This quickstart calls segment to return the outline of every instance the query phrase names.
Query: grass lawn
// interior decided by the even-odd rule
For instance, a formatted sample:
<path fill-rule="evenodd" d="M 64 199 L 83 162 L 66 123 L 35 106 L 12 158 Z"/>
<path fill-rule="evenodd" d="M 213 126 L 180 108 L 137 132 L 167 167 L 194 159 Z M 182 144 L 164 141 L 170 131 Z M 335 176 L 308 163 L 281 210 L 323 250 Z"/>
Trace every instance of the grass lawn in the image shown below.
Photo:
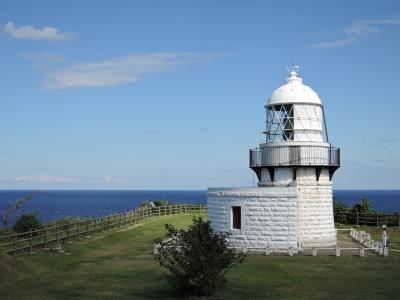
<path fill-rule="evenodd" d="M 41 250 L 34 254 L 24 254 L 16 256 L 0 256 L 0 299 L 173 299 L 180 298 L 176 291 L 171 275 L 154 261 L 152 255 L 152 240 L 164 234 L 163 224 L 170 223 L 178 227 L 186 227 L 193 217 L 187 214 L 156 219 L 139 227 L 123 231 L 106 233 L 102 236 L 73 242 L 67 246 L 67 254 Z M 232 269 L 227 276 L 228 282 L 225 289 L 212 299 L 335 299 L 398 299 L 400 292 L 399 278 L 400 272 L 400 256 L 380 257 L 282 257 L 249 256 L 243 264 Z"/>

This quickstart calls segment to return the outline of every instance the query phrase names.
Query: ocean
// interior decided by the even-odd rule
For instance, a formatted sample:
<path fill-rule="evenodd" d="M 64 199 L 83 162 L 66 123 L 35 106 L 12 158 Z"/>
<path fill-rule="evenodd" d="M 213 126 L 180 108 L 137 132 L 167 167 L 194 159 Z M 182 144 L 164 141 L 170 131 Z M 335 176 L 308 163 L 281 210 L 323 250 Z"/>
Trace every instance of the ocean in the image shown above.
<path fill-rule="evenodd" d="M 136 208 L 143 201 L 157 200 L 161 199 L 166 200 L 172 203 L 200 203 L 206 205 L 207 199 L 205 190 L 110 190 L 70 190 L 66 191 L 58 190 L 39 190 L 33 198 L 25 205 L 12 214 L 9 224 L 11 224 L 22 214 L 28 212 L 36 212 L 41 221 L 45 223 L 49 221 L 72 216 L 79 217 L 98 217 L 113 213 L 124 212 Z M 381 212 L 391 213 L 400 211 L 400 190 L 334 190 L 334 197 L 335 200 L 344 204 L 353 205 L 362 197 L 368 198 L 374 209 Z M 31 191 L 17 190 L 2 190 L 0 193 L 0 219 L 4 215 L 7 209 L 7 205 L 27 195 Z"/>

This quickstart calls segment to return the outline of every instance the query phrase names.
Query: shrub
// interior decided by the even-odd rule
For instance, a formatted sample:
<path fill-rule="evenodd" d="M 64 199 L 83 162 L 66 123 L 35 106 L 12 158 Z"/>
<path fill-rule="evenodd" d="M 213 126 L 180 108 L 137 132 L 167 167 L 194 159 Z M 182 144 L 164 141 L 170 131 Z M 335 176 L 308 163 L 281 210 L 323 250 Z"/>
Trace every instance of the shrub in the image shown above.
<path fill-rule="evenodd" d="M 170 205 L 170 203 L 166 200 L 160 199 L 162 200 L 157 200 L 153 201 L 153 202 L 155 206 L 156 207 Z"/>
<path fill-rule="evenodd" d="M 60 219 L 54 220 L 51 221 L 46 224 L 47 227 L 58 226 L 63 226 L 61 227 L 65 230 L 70 226 L 68 225 L 74 224 L 78 222 L 85 220 L 79 217 L 75 217 L 69 216 L 71 217 L 65 217 Z"/>
<path fill-rule="evenodd" d="M 11 235 L 14 231 L 12 227 L 6 226 L 8 227 L 0 227 L 0 236 Z"/>
<path fill-rule="evenodd" d="M 37 214 L 33 213 L 26 213 L 28 214 L 24 214 L 18 219 L 13 227 L 14 231 L 21 233 L 22 232 L 26 232 L 32 230 L 40 229 L 42 226 L 38 218 L 37 219 Z"/>
<path fill-rule="evenodd" d="M 346 205 L 339 202 L 335 199 L 334 198 L 333 207 L 334 211 L 337 212 L 351 212 L 351 208 L 347 206 Z"/>
<path fill-rule="evenodd" d="M 374 214 L 375 212 L 372 208 L 369 202 L 368 198 L 360 198 L 359 203 L 355 204 L 352 210 L 354 212 L 366 214 Z"/>
<path fill-rule="evenodd" d="M 204 221 L 201 217 L 195 218 L 187 230 L 177 230 L 171 225 L 165 224 L 168 239 L 164 241 L 160 239 L 155 240 L 158 247 L 155 256 L 155 260 L 168 269 L 176 278 L 179 288 L 184 294 L 205 295 L 211 295 L 218 288 L 222 287 L 225 282 L 225 274 L 236 262 L 241 263 L 245 256 L 243 253 L 237 253 L 232 249 L 228 248 L 227 234 L 214 231 L 209 221 Z"/>
<path fill-rule="evenodd" d="M 153 202 L 154 206 L 156 207 L 170 205 L 170 203 L 166 200 L 162 200 L 162 199 L 160 200 L 144 201 L 142 201 L 139 205 L 140 208 L 145 208 L 150 207 L 150 202 Z"/>

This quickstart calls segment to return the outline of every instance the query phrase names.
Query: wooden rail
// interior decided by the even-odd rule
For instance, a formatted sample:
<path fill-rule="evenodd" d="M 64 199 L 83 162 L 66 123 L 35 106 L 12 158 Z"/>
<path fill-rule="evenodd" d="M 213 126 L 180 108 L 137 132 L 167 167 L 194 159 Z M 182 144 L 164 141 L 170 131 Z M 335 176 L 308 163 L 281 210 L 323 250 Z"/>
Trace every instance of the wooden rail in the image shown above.
<path fill-rule="evenodd" d="M 94 235 L 117 228 L 124 227 L 157 217 L 178 214 L 187 214 L 202 213 L 207 211 L 207 207 L 200 204 L 196 205 L 188 204 L 178 204 L 174 205 L 168 205 L 151 208 L 150 207 L 140 208 L 123 213 L 113 214 L 99 218 L 83 219 L 78 221 L 70 222 L 54 226 L 45 226 L 44 228 L 21 233 L 15 233 L 8 235 L 0 236 L 0 251 L 9 254 L 16 254 L 22 251 L 27 251 L 32 252 L 34 248 L 44 247 L 45 248 L 52 244 L 62 244 L 74 239 Z"/>
<path fill-rule="evenodd" d="M 334 217 L 335 223 L 357 225 L 363 225 L 379 227 L 383 225 L 390 226 L 396 226 L 400 228 L 400 213 L 390 214 L 373 213 L 369 214 L 353 212 L 340 212 L 334 211 Z"/>

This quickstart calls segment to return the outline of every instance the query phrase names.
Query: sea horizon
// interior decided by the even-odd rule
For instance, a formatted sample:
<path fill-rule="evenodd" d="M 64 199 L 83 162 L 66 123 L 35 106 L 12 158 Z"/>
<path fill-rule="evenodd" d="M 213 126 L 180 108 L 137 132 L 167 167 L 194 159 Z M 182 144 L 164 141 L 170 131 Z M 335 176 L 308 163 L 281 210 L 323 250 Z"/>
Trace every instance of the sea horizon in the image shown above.
<path fill-rule="evenodd" d="M 207 206 L 207 190 L 203 189 L 140 189 L 51 189 L 11 189 L 9 190 L 0 190 L 0 217 L 4 216 L 8 205 L 24 197 L 30 192 L 35 191 L 35 196 L 22 207 L 13 213 L 10 218 L 10 225 L 22 214 L 30 212 L 35 212 L 43 223 L 68 217 L 98 217 L 114 213 L 119 213 L 131 210 L 137 208 L 141 202 L 156 200 L 165 200 L 171 203 L 186 203 L 190 204 L 199 203 Z M 400 190 L 383 189 L 379 190 L 367 189 L 359 190 L 333 189 L 333 195 L 334 201 L 342 203 L 349 206 L 353 206 L 363 197 L 368 198 L 374 210 L 385 213 L 391 213 L 400 212 Z"/>

